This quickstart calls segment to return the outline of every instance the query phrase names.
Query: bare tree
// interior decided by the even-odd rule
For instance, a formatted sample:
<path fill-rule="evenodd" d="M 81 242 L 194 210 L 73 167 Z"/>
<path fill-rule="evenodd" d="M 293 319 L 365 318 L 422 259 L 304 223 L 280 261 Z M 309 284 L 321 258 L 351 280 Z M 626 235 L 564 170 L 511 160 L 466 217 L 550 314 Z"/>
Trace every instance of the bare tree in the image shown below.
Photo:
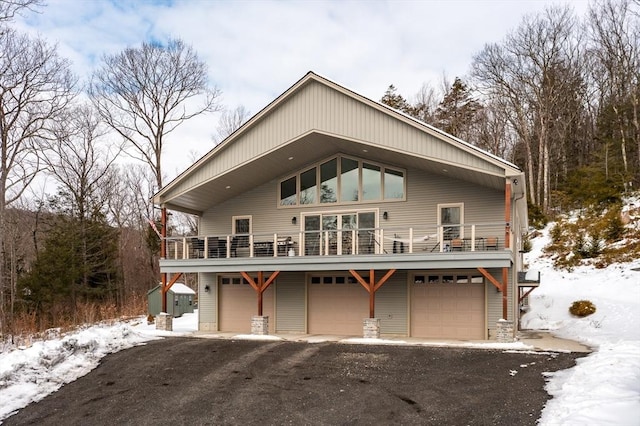
<path fill-rule="evenodd" d="M 24 9 L 33 10 L 43 5 L 42 0 L 0 0 L 0 23 L 11 20 Z"/>
<path fill-rule="evenodd" d="M 524 148 L 531 202 L 542 205 L 545 211 L 549 208 L 550 196 L 550 161 L 552 157 L 551 129 L 555 121 L 560 118 L 566 96 L 573 96 L 570 90 L 578 90 L 580 76 L 576 65 L 579 61 L 579 44 L 576 38 L 577 30 L 574 15 L 568 7 L 560 8 L 553 7 L 539 15 L 525 17 L 519 27 L 507 37 L 504 43 L 486 45 L 482 52 L 474 57 L 472 72 L 481 91 L 492 99 L 500 99 L 509 110 L 510 121 Z"/>
<path fill-rule="evenodd" d="M 472 131 L 474 135 L 474 142 L 481 148 L 497 156 L 513 161 L 514 137 L 505 108 L 499 104 L 499 100 L 493 99 L 479 111 L 476 126 Z"/>
<path fill-rule="evenodd" d="M 219 90 L 207 87 L 207 68 L 204 62 L 200 61 L 194 50 L 178 38 L 163 45 L 156 43 L 143 43 L 140 48 L 127 48 L 122 53 L 104 57 L 102 65 L 93 75 L 88 93 L 105 121 L 134 148 L 134 155 L 149 165 L 155 176 L 157 189 L 162 188 L 161 156 L 166 136 L 187 120 L 202 113 L 218 111 Z"/>
<path fill-rule="evenodd" d="M 81 222 L 96 211 L 101 211 L 105 213 L 112 179 L 112 166 L 122 148 L 111 144 L 106 140 L 107 129 L 95 110 L 89 105 L 81 105 L 70 110 L 53 130 L 54 139 L 46 142 L 43 160 L 47 167 L 47 172 L 54 177 L 61 191 L 68 193 L 72 198 L 71 214 Z"/>
<path fill-rule="evenodd" d="M 412 116 L 426 123 L 431 124 L 435 124 L 435 112 L 442 97 L 442 93 L 426 83 L 424 83 L 419 91 L 413 98 L 411 112 Z"/>
<path fill-rule="evenodd" d="M 120 167 L 117 173 L 117 178 L 114 183 L 114 191 L 109 201 L 109 215 L 120 231 L 119 247 L 120 257 L 120 268 L 122 272 L 123 284 L 118 293 L 120 300 L 127 300 L 127 298 L 142 294 L 157 284 L 157 277 L 159 273 L 155 247 L 159 246 L 159 238 L 152 230 L 149 223 L 154 218 L 153 207 L 148 201 L 154 192 L 155 178 L 148 167 L 140 164 L 126 167 Z"/>
<path fill-rule="evenodd" d="M 0 265 L 5 265 L 4 237 L 6 229 L 5 213 L 7 207 L 21 196 L 40 170 L 40 164 L 35 154 L 41 141 L 51 138 L 52 123 L 60 116 L 74 96 L 75 77 L 71 74 L 69 62 L 59 57 L 55 47 L 48 46 L 42 39 L 32 39 L 6 27 L 0 34 L 0 105 Z M 4 268 L 0 266 L 0 310 L 5 308 L 5 285 Z"/>
<path fill-rule="evenodd" d="M 592 5 L 589 10 L 588 25 L 592 46 L 589 53 L 593 60 L 591 69 L 600 99 L 600 108 L 610 108 L 614 117 L 618 147 L 622 162 L 624 174 L 628 177 L 630 173 L 629 151 L 636 149 L 635 170 L 640 169 L 640 23 L 639 14 L 633 12 L 633 4 L 628 0 L 602 0 Z M 635 146 L 628 146 L 631 141 Z"/>
<path fill-rule="evenodd" d="M 234 132 L 244 124 L 250 116 L 250 112 L 242 105 L 239 105 L 232 110 L 226 109 L 222 114 L 217 127 L 216 133 L 212 138 L 217 145 Z"/>

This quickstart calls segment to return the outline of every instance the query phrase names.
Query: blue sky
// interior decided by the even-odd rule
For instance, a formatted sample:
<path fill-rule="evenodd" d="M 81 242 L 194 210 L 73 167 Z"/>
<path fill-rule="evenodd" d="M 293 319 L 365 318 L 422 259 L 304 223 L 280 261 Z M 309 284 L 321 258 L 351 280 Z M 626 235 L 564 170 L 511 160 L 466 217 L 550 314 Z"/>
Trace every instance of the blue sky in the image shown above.
<path fill-rule="evenodd" d="M 416 94 L 425 82 L 437 87 L 445 74 L 450 80 L 467 73 L 473 57 L 487 43 L 500 41 L 518 25 L 524 15 L 539 12 L 549 5 L 569 3 L 581 18 L 588 7 L 588 0 L 538 0 L 364 1 L 213 1 L 209 0 L 161 1 L 49 0 L 40 14 L 27 14 L 13 23 L 18 29 L 40 35 L 52 43 L 57 43 L 61 55 L 72 60 L 75 73 L 85 80 L 104 54 L 114 54 L 145 41 L 179 37 L 192 46 L 208 65 L 211 83 L 221 90 L 223 104 L 231 109 L 241 104 L 254 115 L 310 70 L 377 101 L 390 84 L 394 84 L 400 93 L 409 98 Z M 212 146 L 211 138 L 219 118 L 214 115 L 196 119 L 186 124 L 170 138 L 167 150 L 165 171 L 171 178 L 188 166 L 194 153 L 205 154 Z"/>

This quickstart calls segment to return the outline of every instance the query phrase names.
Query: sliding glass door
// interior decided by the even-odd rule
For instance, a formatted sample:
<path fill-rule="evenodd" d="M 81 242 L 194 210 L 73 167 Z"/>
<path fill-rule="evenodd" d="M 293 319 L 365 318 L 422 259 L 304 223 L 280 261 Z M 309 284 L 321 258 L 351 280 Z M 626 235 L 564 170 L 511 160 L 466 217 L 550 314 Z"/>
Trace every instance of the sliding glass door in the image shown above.
<path fill-rule="evenodd" d="M 376 221 L 376 212 L 372 211 L 353 212 L 318 214 L 304 215 L 304 255 L 341 255 L 375 253 L 375 247 L 373 235 Z"/>

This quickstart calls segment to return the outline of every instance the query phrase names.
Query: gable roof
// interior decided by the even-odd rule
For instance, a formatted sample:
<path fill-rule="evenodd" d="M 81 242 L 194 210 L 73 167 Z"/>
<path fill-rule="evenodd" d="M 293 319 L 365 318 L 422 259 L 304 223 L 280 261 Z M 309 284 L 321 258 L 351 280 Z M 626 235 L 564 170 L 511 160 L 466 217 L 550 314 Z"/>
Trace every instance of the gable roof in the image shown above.
<path fill-rule="evenodd" d="M 406 168 L 419 168 L 503 190 L 505 178 L 523 175 L 517 166 L 442 131 L 381 103 L 369 99 L 310 71 L 302 78 L 152 197 L 154 202 L 175 210 L 199 214 L 211 206 L 246 191 L 259 184 L 281 177 L 291 171 L 338 152 L 396 165 Z"/>

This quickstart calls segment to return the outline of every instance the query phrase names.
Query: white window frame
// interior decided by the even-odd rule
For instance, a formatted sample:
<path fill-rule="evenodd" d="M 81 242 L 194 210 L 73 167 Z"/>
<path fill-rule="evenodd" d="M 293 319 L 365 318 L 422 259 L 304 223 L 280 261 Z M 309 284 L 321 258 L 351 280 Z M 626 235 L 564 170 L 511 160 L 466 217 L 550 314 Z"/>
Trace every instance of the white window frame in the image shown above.
<path fill-rule="evenodd" d="M 447 203 L 437 204 L 437 224 L 439 227 L 444 225 L 441 223 L 442 213 L 442 209 L 445 208 L 457 207 L 460 208 L 460 233 L 459 238 L 464 238 L 464 202 L 458 203 Z"/>
<path fill-rule="evenodd" d="M 238 233 L 236 229 L 236 221 L 239 220 L 244 219 L 248 219 L 249 221 L 249 228 L 248 233 L 251 234 L 252 232 L 252 215 L 241 215 L 237 216 L 232 216 L 232 234 L 234 235 Z"/>
<path fill-rule="evenodd" d="M 350 155 L 337 154 L 301 168 L 294 173 L 291 173 L 278 180 L 277 187 L 277 208 L 323 207 L 344 206 L 397 202 L 403 202 L 407 200 L 407 170 L 403 168 L 385 164 Z M 320 193 L 316 193 L 316 202 L 312 204 L 301 204 L 300 196 L 301 188 L 301 174 L 306 171 L 312 168 L 316 168 L 316 190 L 319 191 L 320 185 L 320 166 L 325 163 L 334 159 L 337 161 L 337 191 L 335 203 L 320 203 Z M 347 158 L 358 162 L 358 190 L 359 192 L 358 201 L 341 201 L 341 158 Z M 372 200 L 363 200 L 363 184 L 362 179 L 363 167 L 363 163 L 369 164 L 380 167 L 381 181 L 381 195 L 380 199 Z M 385 173 L 386 169 L 397 171 L 403 173 L 403 198 L 384 199 L 385 183 Z M 292 205 L 281 205 L 281 183 L 293 177 L 296 177 L 296 202 Z"/>
<path fill-rule="evenodd" d="M 320 216 L 320 232 L 322 235 L 322 216 L 335 215 L 355 214 L 356 216 L 361 213 L 373 213 L 375 220 L 375 229 L 379 228 L 380 208 L 368 208 L 364 206 L 357 209 L 350 209 L 346 208 L 337 210 L 325 210 L 310 212 L 305 212 L 301 213 L 301 232 L 304 233 L 305 219 L 308 216 Z M 341 223 L 336 231 L 338 234 L 338 238 L 341 238 L 342 230 Z M 374 249 L 376 254 L 382 249 L 376 244 Z M 339 248 L 339 254 L 341 254 L 341 248 Z M 355 240 L 353 244 L 356 244 Z"/>

